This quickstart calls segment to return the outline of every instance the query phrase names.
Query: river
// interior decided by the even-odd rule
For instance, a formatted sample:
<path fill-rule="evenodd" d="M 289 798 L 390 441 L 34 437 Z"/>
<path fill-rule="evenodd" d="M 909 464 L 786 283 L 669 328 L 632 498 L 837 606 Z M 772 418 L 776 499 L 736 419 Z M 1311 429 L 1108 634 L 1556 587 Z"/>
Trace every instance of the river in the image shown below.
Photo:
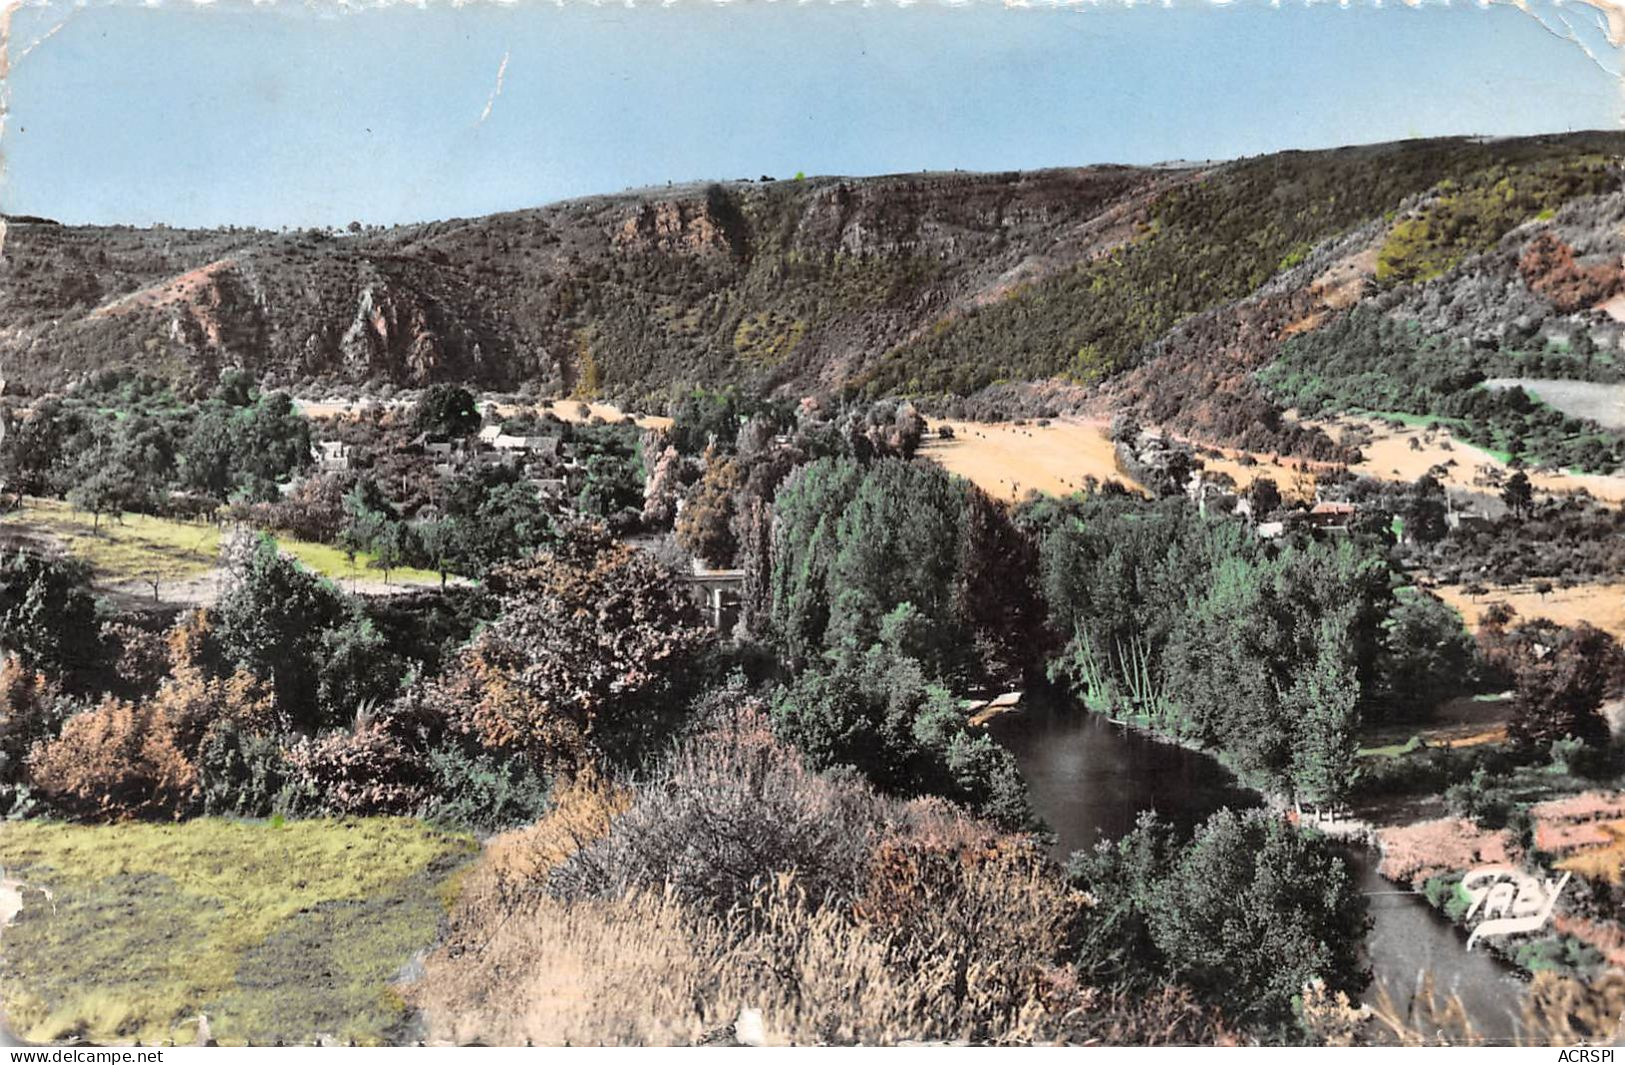
<path fill-rule="evenodd" d="M 1048 707 L 1041 702 L 1024 712 L 994 719 L 989 730 L 1013 753 L 1025 778 L 1034 808 L 1056 835 L 1054 854 L 1058 858 L 1131 830 L 1142 811 L 1154 810 L 1164 819 L 1189 828 L 1222 807 L 1257 806 L 1257 795 L 1239 787 L 1226 769 L 1207 756 L 1123 728 L 1078 707 Z M 1380 877 L 1375 851 L 1352 847 L 1347 854 L 1360 890 L 1366 894 L 1374 924 L 1366 944 L 1374 979 L 1366 999 L 1373 1002 L 1384 987 L 1396 1003 L 1409 1004 L 1422 973 L 1430 973 L 1440 999 L 1458 995 L 1477 1030 L 1490 1042 L 1510 1042 L 1515 1034 L 1514 1018 L 1520 1009 L 1524 985 L 1505 967 L 1481 951 L 1466 952 L 1464 937 L 1417 895 Z"/>

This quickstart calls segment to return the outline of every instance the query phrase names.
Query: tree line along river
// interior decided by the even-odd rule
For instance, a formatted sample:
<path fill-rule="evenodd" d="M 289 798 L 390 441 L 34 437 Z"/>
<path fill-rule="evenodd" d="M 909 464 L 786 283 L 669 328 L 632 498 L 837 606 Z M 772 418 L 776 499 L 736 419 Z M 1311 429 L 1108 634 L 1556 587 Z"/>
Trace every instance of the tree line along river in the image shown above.
<path fill-rule="evenodd" d="M 1222 807 L 1258 806 L 1259 796 L 1241 787 L 1217 761 L 1201 753 L 1162 742 L 1074 706 L 1056 705 L 1040 700 L 1021 713 L 996 717 L 988 727 L 1016 758 L 1035 810 L 1055 834 L 1053 853 L 1057 859 L 1130 832 L 1143 811 L 1154 811 L 1162 818 L 1189 830 Z M 1525 986 L 1509 969 L 1481 950 L 1467 951 L 1464 937 L 1418 894 L 1382 878 L 1375 850 L 1351 845 L 1345 852 L 1360 891 L 1366 895 L 1373 923 L 1365 945 L 1374 980 L 1365 997 L 1373 1002 L 1383 987 L 1402 1008 L 1410 1002 L 1424 975 L 1430 975 L 1440 1001 L 1458 995 L 1473 1026 L 1492 1044 L 1513 1041 Z"/>

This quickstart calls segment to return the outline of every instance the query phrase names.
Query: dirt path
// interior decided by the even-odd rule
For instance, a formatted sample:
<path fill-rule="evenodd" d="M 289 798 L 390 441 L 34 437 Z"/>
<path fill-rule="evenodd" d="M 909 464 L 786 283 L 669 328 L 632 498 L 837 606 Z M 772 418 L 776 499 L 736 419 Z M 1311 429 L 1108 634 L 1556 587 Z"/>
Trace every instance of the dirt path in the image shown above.
<path fill-rule="evenodd" d="M 223 571 L 219 566 L 192 577 L 161 582 L 155 600 L 151 584 L 137 580 L 99 585 L 95 590 L 119 609 L 147 610 L 165 607 L 211 607 L 217 603 L 223 586 Z M 347 593 L 371 597 L 397 595 L 437 588 L 438 584 L 395 581 L 386 584 L 380 576 L 340 576 L 327 578 Z M 468 579 L 454 576 L 447 579 L 447 586 L 465 586 L 472 583 Z M 295 556 L 284 552 L 284 557 L 298 561 Z"/>

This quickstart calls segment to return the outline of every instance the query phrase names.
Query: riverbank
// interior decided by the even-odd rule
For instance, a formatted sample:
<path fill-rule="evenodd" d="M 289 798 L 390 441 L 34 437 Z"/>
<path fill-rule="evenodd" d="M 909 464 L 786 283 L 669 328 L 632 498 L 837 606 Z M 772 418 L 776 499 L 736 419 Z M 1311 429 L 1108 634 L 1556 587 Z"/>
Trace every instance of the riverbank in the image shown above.
<path fill-rule="evenodd" d="M 1290 803 L 1268 798 L 1239 779 L 1215 757 L 1190 745 L 1169 742 L 1129 720 L 1114 721 L 1080 706 L 1047 704 L 1035 699 L 1026 714 L 1002 716 L 989 724 L 989 731 L 1015 755 L 1034 809 L 1055 833 L 1051 853 L 1062 863 L 1074 851 L 1125 835 L 1147 811 L 1183 828 L 1193 828 L 1219 809 L 1267 806 L 1287 816 L 1293 813 Z M 1466 952 L 1464 937 L 1413 888 L 1382 876 L 1383 851 L 1365 842 L 1380 840 L 1380 829 L 1362 817 L 1350 822 L 1337 834 L 1359 891 L 1366 897 L 1374 923 L 1366 943 L 1374 980 L 1364 1000 L 1373 1007 L 1396 1003 L 1401 1014 L 1424 989 L 1444 1001 L 1459 999 L 1477 1031 L 1490 1042 L 1513 1042 L 1526 987 L 1509 968 L 1480 951 Z"/>

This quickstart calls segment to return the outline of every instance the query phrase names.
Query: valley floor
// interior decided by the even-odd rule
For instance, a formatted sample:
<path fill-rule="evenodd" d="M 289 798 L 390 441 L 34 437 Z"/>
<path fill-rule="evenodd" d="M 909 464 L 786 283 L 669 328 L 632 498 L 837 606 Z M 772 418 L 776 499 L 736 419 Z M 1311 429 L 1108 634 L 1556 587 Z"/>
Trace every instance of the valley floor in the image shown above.
<path fill-rule="evenodd" d="M 136 514 L 98 519 L 59 500 L 26 498 L 20 508 L 0 516 L 0 546 L 29 546 L 68 554 L 90 565 L 94 587 L 121 607 L 212 605 L 218 596 L 221 572 L 220 551 L 224 526 L 210 521 L 186 521 Z M 438 573 L 402 567 L 383 574 L 363 551 L 352 557 L 335 546 L 277 537 L 279 550 L 308 570 L 341 584 L 346 591 L 359 594 L 389 594 L 441 584 Z"/>

